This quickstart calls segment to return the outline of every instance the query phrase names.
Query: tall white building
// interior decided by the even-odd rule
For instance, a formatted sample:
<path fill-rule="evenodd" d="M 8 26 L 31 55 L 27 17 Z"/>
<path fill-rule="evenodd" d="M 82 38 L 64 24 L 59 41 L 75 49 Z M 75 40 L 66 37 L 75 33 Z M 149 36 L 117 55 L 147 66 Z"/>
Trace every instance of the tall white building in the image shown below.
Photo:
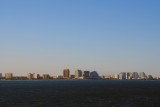
<path fill-rule="evenodd" d="M 32 73 L 28 73 L 28 74 L 27 78 L 30 79 L 34 78 L 33 77 L 33 74 Z"/>
<path fill-rule="evenodd" d="M 33 79 L 39 79 L 40 75 L 35 73 L 33 73 Z"/>
<path fill-rule="evenodd" d="M 75 78 L 77 78 L 77 79 L 81 77 L 82 77 L 82 71 L 80 70 L 75 70 Z"/>
<path fill-rule="evenodd" d="M 28 79 L 39 79 L 40 75 L 35 73 L 28 73 L 28 77 L 27 75 Z"/>
<path fill-rule="evenodd" d="M 117 74 L 115 74 L 114 77 L 115 79 L 119 79 L 119 75 Z"/>

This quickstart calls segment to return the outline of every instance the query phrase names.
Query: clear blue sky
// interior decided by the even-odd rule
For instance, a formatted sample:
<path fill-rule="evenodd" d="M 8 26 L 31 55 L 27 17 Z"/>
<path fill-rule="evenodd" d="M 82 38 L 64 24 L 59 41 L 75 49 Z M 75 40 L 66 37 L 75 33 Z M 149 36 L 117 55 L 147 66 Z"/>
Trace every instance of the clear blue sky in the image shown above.
<path fill-rule="evenodd" d="M 27 73 L 32 72 L 43 74 L 44 73 L 48 73 L 52 75 L 62 74 L 62 70 L 69 67 L 72 72 L 76 69 L 89 70 L 96 70 L 101 74 L 112 74 L 122 72 L 145 72 L 146 74 L 159 75 L 160 77 L 160 0 L 0 0 L 0 72 L 4 73 L 7 72 L 11 72 L 17 75 L 27 75 Z"/>

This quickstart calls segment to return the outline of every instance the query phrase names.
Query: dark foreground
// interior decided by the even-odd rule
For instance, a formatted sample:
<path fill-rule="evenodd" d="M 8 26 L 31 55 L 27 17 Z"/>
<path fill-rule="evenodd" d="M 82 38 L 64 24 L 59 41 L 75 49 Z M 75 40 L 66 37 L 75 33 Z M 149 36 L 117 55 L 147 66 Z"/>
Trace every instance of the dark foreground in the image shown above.
<path fill-rule="evenodd" d="M 114 81 L 108 80 L 110 81 L 104 80 L 65 80 L 57 80 L 53 81 L 0 81 L 0 107 L 160 107 L 160 81 Z"/>

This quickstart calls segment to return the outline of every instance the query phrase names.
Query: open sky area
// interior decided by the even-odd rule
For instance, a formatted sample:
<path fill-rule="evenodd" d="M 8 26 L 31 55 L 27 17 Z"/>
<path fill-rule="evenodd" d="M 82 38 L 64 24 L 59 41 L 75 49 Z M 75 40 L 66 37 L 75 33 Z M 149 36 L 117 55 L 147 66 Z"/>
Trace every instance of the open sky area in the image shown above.
<path fill-rule="evenodd" d="M 144 72 L 149 75 L 150 73 L 154 76 L 160 76 L 160 0 L 0 0 L 0 72 L 3 73 L 11 72 L 15 75 L 27 75 L 27 73 L 38 73 L 40 74 L 47 73 L 51 75 L 61 75 L 64 68 L 69 68 L 73 74 L 73 71 L 77 69 L 94 71 L 95 70 L 100 74 L 113 74 L 123 72 Z"/>

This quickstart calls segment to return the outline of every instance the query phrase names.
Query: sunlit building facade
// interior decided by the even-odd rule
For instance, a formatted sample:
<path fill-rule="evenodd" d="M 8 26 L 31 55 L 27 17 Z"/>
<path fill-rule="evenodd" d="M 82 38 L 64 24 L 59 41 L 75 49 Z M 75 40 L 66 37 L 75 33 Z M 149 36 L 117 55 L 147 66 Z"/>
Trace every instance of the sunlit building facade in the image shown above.
<path fill-rule="evenodd" d="M 126 72 L 121 72 L 119 75 L 119 79 L 122 80 L 126 79 Z"/>
<path fill-rule="evenodd" d="M 28 79 L 32 79 L 33 78 L 33 74 L 32 73 L 28 73 L 27 77 Z"/>
<path fill-rule="evenodd" d="M 39 79 L 40 77 L 40 75 L 36 73 L 33 73 L 33 79 Z"/>
<path fill-rule="evenodd" d="M 63 77 L 65 78 L 69 78 L 70 76 L 70 70 L 68 69 L 64 69 L 63 72 Z"/>
<path fill-rule="evenodd" d="M 82 77 L 82 71 L 80 70 L 75 70 L 75 78 L 77 79 L 81 77 Z"/>
<path fill-rule="evenodd" d="M 5 73 L 5 79 L 12 79 L 13 78 L 13 74 L 11 73 Z"/>
<path fill-rule="evenodd" d="M 42 79 L 50 79 L 50 75 L 48 74 L 43 74 L 42 77 Z"/>
<path fill-rule="evenodd" d="M 119 75 L 117 74 L 115 74 L 114 77 L 115 79 L 119 79 Z"/>

